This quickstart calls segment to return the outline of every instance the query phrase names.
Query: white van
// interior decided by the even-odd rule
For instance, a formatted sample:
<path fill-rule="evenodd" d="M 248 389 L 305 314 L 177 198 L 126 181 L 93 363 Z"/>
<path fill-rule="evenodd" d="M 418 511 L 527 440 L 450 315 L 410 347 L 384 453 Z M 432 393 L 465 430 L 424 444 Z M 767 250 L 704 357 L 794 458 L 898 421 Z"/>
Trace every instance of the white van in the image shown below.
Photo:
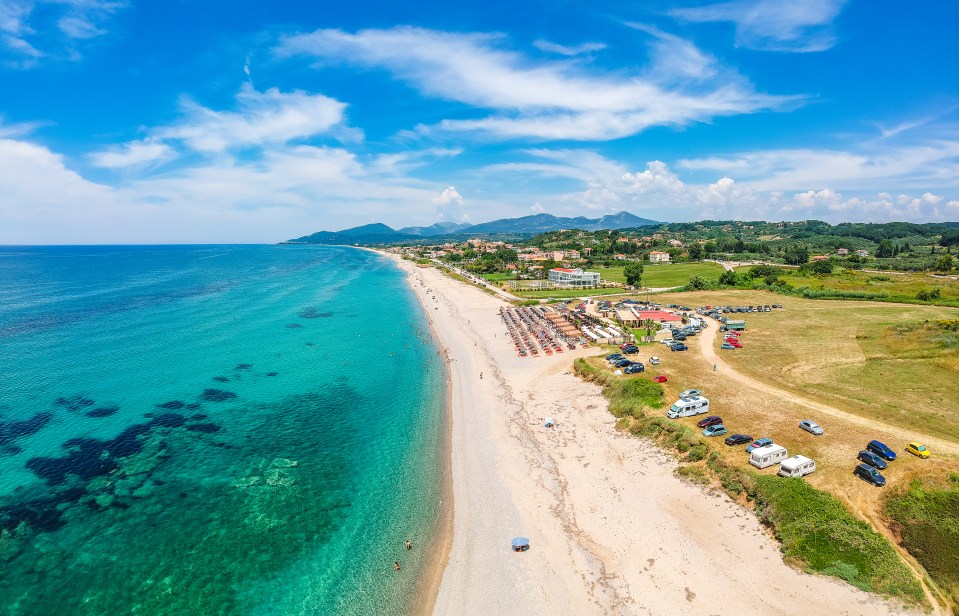
<path fill-rule="evenodd" d="M 788 457 L 786 448 L 776 444 L 772 444 L 753 450 L 751 453 L 749 462 L 758 468 L 763 469 L 783 461 Z"/>
<path fill-rule="evenodd" d="M 816 462 L 802 455 L 796 455 L 781 462 L 779 470 L 777 474 L 784 477 L 800 477 L 811 473 L 816 470 Z"/>
<path fill-rule="evenodd" d="M 709 412 L 709 402 L 707 398 L 700 396 L 693 397 L 681 398 L 674 403 L 667 412 L 667 417 L 673 419 L 694 416 L 700 414 L 704 414 Z"/>

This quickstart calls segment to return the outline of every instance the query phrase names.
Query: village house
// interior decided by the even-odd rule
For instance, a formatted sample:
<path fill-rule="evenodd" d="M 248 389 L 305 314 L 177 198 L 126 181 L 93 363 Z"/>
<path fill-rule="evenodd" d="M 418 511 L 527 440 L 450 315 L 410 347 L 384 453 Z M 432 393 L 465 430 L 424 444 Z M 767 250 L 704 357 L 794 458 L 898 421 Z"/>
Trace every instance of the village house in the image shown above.
<path fill-rule="evenodd" d="M 845 248 L 841 248 L 837 249 L 837 255 L 840 256 L 846 256 L 849 254 L 849 250 Z"/>
<path fill-rule="evenodd" d="M 866 250 L 859 249 L 861 250 L 856 250 L 856 254 L 860 257 L 868 257 L 870 253 Z"/>
<path fill-rule="evenodd" d="M 651 251 L 649 254 L 649 258 L 650 262 L 655 263 L 661 263 L 670 262 L 670 257 L 669 253 L 660 251 Z"/>

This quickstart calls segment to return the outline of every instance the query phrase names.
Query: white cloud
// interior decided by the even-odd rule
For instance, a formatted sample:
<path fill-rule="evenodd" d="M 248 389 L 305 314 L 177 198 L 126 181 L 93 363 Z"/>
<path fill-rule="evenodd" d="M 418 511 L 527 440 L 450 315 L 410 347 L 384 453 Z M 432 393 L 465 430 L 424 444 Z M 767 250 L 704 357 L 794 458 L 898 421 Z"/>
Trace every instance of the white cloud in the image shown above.
<path fill-rule="evenodd" d="M 115 13 L 128 5 L 124 2 L 105 0 L 0 0 L 0 59 L 7 67 L 30 68 L 36 66 L 41 58 L 76 60 L 81 57 L 76 48 L 77 42 L 103 36 L 108 32 L 104 26 Z"/>
<path fill-rule="evenodd" d="M 725 2 L 696 7 L 672 9 L 669 14 L 681 20 L 689 22 L 733 22 L 736 27 L 736 45 L 754 49 L 777 51 L 814 52 L 829 49 L 836 43 L 830 26 L 845 4 L 845 0 L 733 0 Z"/>
<path fill-rule="evenodd" d="M 455 186 L 450 186 L 445 189 L 442 192 L 439 196 L 432 199 L 432 202 L 439 205 L 454 203 L 461 205 L 463 204 L 463 198 L 457 190 Z"/>
<path fill-rule="evenodd" d="M 530 207 L 530 211 L 534 214 L 539 214 L 545 212 L 545 208 L 541 203 L 537 201 Z"/>
<path fill-rule="evenodd" d="M 139 141 L 116 146 L 103 151 L 90 154 L 89 159 L 94 166 L 104 168 L 121 168 L 159 164 L 167 162 L 177 157 L 177 153 L 172 147 L 165 143 L 146 141 Z"/>
<path fill-rule="evenodd" d="M 549 53 L 553 53 L 565 56 L 575 56 L 605 49 L 607 47 L 604 43 L 588 42 L 572 46 L 567 46 L 541 39 L 534 41 L 533 45 L 542 51 Z"/>
<path fill-rule="evenodd" d="M 504 48 L 502 35 L 449 33 L 406 27 L 384 30 L 364 30 L 353 34 L 337 30 L 325 30 L 284 38 L 276 52 L 281 55 L 304 55 L 347 62 L 363 67 L 384 68 L 428 95 L 494 111 L 492 116 L 470 119 L 444 120 L 437 125 L 417 127 L 420 132 L 443 131 L 469 132 L 506 138 L 527 137 L 546 139 L 605 140 L 628 136 L 657 125 L 683 125 L 716 117 L 774 109 L 798 102 L 799 98 L 774 96 L 758 93 L 743 77 L 717 66 L 714 59 L 701 53 L 696 55 L 690 42 L 657 32 L 652 38 L 658 61 L 638 75 L 619 71 L 601 72 L 574 61 L 539 61 Z M 667 49 L 682 49 L 684 71 L 697 73 L 698 79 L 677 80 L 672 71 L 678 62 L 666 62 Z"/>
<path fill-rule="evenodd" d="M 296 90 L 286 93 L 273 88 L 260 93 L 247 83 L 243 85 L 236 98 L 237 111 L 217 111 L 202 106 L 186 98 L 181 104 L 184 118 L 177 123 L 154 131 L 155 139 L 180 141 L 193 150 L 206 153 L 217 153 L 233 148 L 282 143 L 295 139 L 308 137 L 335 129 L 344 119 L 345 104 L 328 97 Z M 343 131 L 343 136 L 356 139 L 356 132 Z"/>

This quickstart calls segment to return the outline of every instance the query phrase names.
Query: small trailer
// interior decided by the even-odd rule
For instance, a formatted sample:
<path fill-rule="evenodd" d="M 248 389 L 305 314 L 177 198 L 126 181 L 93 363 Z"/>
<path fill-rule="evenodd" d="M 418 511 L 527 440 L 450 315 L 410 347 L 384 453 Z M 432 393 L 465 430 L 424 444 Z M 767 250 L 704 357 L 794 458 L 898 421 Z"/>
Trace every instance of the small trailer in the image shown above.
<path fill-rule="evenodd" d="M 759 468 L 763 469 L 781 462 L 787 458 L 788 454 L 786 448 L 775 444 L 771 444 L 751 451 L 749 463 Z"/>
<path fill-rule="evenodd" d="M 725 325 L 726 331 L 744 331 L 746 328 L 746 324 L 744 320 L 726 320 Z"/>
<path fill-rule="evenodd" d="M 702 396 L 681 398 L 674 403 L 667 412 L 667 417 L 673 419 L 694 416 L 700 414 L 704 414 L 709 412 L 709 403 L 708 399 Z"/>
<path fill-rule="evenodd" d="M 816 465 L 815 461 L 804 456 L 800 455 L 796 455 L 781 462 L 779 470 L 777 474 L 783 477 L 799 477 L 810 474 L 816 470 Z"/>

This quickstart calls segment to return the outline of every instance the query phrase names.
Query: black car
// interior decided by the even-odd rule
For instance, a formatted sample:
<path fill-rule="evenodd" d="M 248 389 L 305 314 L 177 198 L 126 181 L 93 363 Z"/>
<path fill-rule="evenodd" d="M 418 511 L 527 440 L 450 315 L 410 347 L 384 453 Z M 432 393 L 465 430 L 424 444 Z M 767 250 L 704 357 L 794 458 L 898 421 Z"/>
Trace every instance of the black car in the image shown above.
<path fill-rule="evenodd" d="M 883 470 L 888 467 L 888 463 L 879 456 L 868 450 L 864 450 L 859 452 L 857 459 L 879 470 Z"/>
<path fill-rule="evenodd" d="M 688 346 L 680 343 L 681 344 L 674 344 L 670 346 L 670 350 L 673 351 L 686 351 L 688 350 Z"/>
<path fill-rule="evenodd" d="M 644 364 L 635 362 L 625 367 L 624 372 L 626 374 L 633 374 L 640 373 L 644 372 Z"/>
<path fill-rule="evenodd" d="M 632 345 L 628 345 L 624 347 L 623 346 L 622 353 L 627 354 L 636 354 L 639 352 L 639 348 L 636 346 Z"/>
<path fill-rule="evenodd" d="M 733 446 L 745 444 L 750 442 L 753 440 L 751 436 L 742 434 L 733 434 L 725 439 L 725 444 L 729 446 Z"/>
<path fill-rule="evenodd" d="M 606 360 L 610 363 L 612 364 L 623 359 L 625 359 L 624 355 L 620 354 L 617 354 L 619 353 L 608 356 L 607 356 Z"/>
<path fill-rule="evenodd" d="M 627 359 L 623 358 L 614 362 L 613 365 L 618 368 L 623 368 L 632 364 L 632 363 L 634 363 Z"/>
<path fill-rule="evenodd" d="M 873 484 L 878 487 L 884 486 L 887 480 L 874 468 L 866 464 L 860 464 L 854 469 L 854 474 L 864 480 Z"/>
<path fill-rule="evenodd" d="M 682 333 L 674 333 L 673 336 L 673 340 L 680 341 L 684 341 L 687 339 L 687 335 Z"/>

